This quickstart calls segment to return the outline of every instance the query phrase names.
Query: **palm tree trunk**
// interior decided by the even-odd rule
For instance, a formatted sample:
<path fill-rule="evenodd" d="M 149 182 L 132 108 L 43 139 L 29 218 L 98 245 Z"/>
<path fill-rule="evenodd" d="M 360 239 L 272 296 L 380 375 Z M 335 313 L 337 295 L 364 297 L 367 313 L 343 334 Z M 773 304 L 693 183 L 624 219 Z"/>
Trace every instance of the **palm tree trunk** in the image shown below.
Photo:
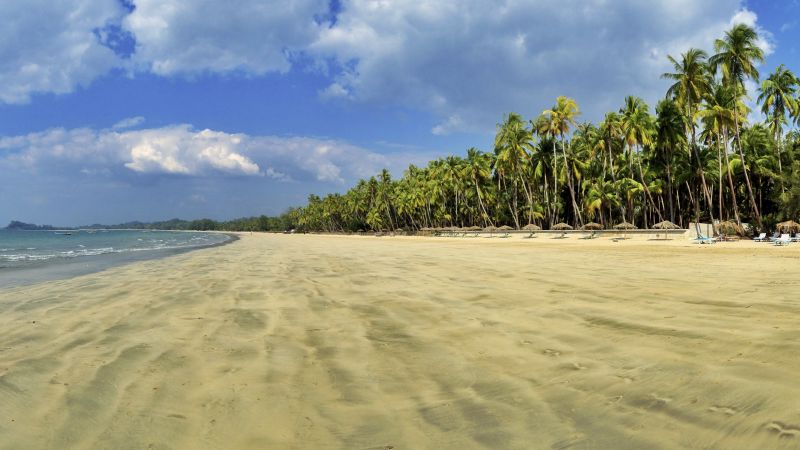
<path fill-rule="evenodd" d="M 734 102 L 734 120 L 735 126 L 737 147 L 741 160 L 742 164 L 751 205 L 754 214 L 758 225 L 759 230 L 763 229 L 762 219 L 753 192 L 743 151 L 741 144 L 738 117 L 737 105 Z"/>
<path fill-rule="evenodd" d="M 732 201 L 732 205 L 735 217 L 737 224 L 741 226 L 741 220 L 739 215 L 735 188 L 730 167 L 730 163 L 727 148 L 725 148 L 724 152 L 726 165 L 727 169 L 727 176 L 729 183 L 729 187 L 731 190 Z M 723 135 L 725 140 L 726 146 L 728 141 L 727 132 L 725 130 Z"/>

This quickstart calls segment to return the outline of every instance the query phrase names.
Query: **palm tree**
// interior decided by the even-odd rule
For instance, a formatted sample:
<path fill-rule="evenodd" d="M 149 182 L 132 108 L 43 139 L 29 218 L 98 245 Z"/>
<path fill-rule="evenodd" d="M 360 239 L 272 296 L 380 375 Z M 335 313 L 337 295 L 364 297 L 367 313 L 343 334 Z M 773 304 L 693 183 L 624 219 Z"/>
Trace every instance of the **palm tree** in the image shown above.
<path fill-rule="evenodd" d="M 511 204 L 509 205 L 516 228 L 520 229 L 518 198 L 519 185 L 521 185 L 528 199 L 528 207 L 532 209 L 532 198 L 526 182 L 522 174 L 524 170 L 523 165 L 529 161 L 529 152 L 533 151 L 532 136 L 531 130 L 527 128 L 521 116 L 515 113 L 509 113 L 502 124 L 498 124 L 498 130 L 495 137 L 496 169 L 499 175 L 498 182 L 504 182 L 508 190 L 507 181 L 510 177 L 512 186 L 511 193 Z"/>
<path fill-rule="evenodd" d="M 656 129 L 656 149 L 659 153 L 665 165 L 667 178 L 667 185 L 669 204 L 669 213 L 670 221 L 675 222 L 673 192 L 672 163 L 676 151 L 685 147 L 686 143 L 686 137 L 684 133 L 686 126 L 686 119 L 681 112 L 677 103 L 671 100 L 662 100 L 656 107 L 657 116 Z"/>
<path fill-rule="evenodd" d="M 633 159 L 633 155 L 635 155 L 641 184 L 644 192 L 648 198 L 654 211 L 661 217 L 661 213 L 656 206 L 645 180 L 641 160 L 638 149 L 642 149 L 646 146 L 650 146 L 653 142 L 652 137 L 654 126 L 646 104 L 643 100 L 637 97 L 627 96 L 625 99 L 625 106 L 620 110 L 623 135 L 628 148 L 629 158 Z M 633 164 L 630 160 L 628 164 Z"/>
<path fill-rule="evenodd" d="M 559 96 L 556 100 L 556 105 L 550 109 L 543 111 L 539 124 L 544 127 L 544 132 L 551 135 L 553 142 L 553 150 L 554 158 L 557 160 L 555 138 L 557 137 L 561 140 L 562 146 L 562 153 L 566 169 L 566 176 L 570 193 L 573 209 L 581 225 L 583 223 L 581 211 L 576 202 L 575 190 L 571 172 L 567 164 L 565 145 L 568 146 L 570 142 L 565 138 L 569 134 L 570 128 L 577 125 L 576 118 L 581 113 L 577 104 L 573 99 L 564 96 Z M 554 177 L 557 172 L 557 163 L 554 161 Z M 556 191 L 557 193 L 557 180 L 555 180 Z"/>
<path fill-rule="evenodd" d="M 777 158 L 779 173 L 783 173 L 781 161 L 781 136 L 783 127 L 786 123 L 787 112 L 792 118 L 800 114 L 800 105 L 795 97 L 800 80 L 782 64 L 760 85 L 758 102 L 762 104 L 762 112 L 767 116 L 772 133 L 776 143 L 778 154 Z"/>
<path fill-rule="evenodd" d="M 481 214 L 481 218 L 484 227 L 490 224 L 493 225 L 491 218 L 486 209 L 483 199 L 485 195 L 481 186 L 485 185 L 486 181 L 490 179 L 491 173 L 492 159 L 490 154 L 483 153 L 474 148 L 467 149 L 466 166 L 466 176 L 472 183 L 478 201 Z"/>
<path fill-rule="evenodd" d="M 673 65 L 674 72 L 662 74 L 662 78 L 670 79 L 676 82 L 667 90 L 667 96 L 673 98 L 684 108 L 690 145 L 699 171 L 703 192 L 710 209 L 712 202 L 709 190 L 702 167 L 696 143 L 695 122 L 694 118 L 698 107 L 704 95 L 709 89 L 710 77 L 705 63 L 707 56 L 705 51 L 694 48 L 690 48 L 687 52 L 682 54 L 680 62 L 671 56 L 667 57 Z M 699 223 L 700 213 L 699 198 L 695 197 L 695 223 Z"/>
<path fill-rule="evenodd" d="M 747 78 L 758 82 L 759 74 L 755 64 L 764 62 L 764 54 L 762 49 L 757 46 L 758 35 L 754 29 L 744 24 L 738 24 L 725 33 L 725 38 L 715 40 L 715 48 L 716 54 L 709 59 L 709 63 L 714 70 L 721 70 L 724 84 L 733 88 L 737 98 L 746 94 L 744 83 Z M 753 191 L 741 142 L 738 108 L 738 102 L 734 102 L 734 123 L 737 148 L 744 167 L 744 174 L 752 209 L 760 230 L 763 228 L 761 216 Z"/>
<path fill-rule="evenodd" d="M 735 186 L 733 180 L 732 173 L 729 169 L 730 165 L 728 146 L 728 132 L 734 127 L 735 121 L 734 117 L 737 111 L 741 111 L 746 108 L 743 104 L 734 109 L 734 104 L 740 101 L 729 87 L 715 82 L 710 91 L 706 96 L 704 108 L 696 114 L 703 122 L 705 128 L 704 132 L 708 135 L 708 141 L 716 143 L 718 151 L 720 209 L 723 207 L 722 198 L 722 166 L 721 159 L 724 154 L 726 171 L 732 198 L 732 207 L 737 224 L 741 225 Z"/>

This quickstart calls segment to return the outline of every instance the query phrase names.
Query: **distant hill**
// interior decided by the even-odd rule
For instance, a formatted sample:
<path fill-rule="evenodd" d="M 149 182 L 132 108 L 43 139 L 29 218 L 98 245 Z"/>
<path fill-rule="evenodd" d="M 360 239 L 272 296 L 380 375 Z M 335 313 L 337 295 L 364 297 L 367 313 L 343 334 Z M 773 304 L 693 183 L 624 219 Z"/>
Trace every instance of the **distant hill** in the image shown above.
<path fill-rule="evenodd" d="M 55 228 L 49 225 L 39 225 L 27 223 L 19 221 L 14 221 L 12 220 L 7 227 L 4 228 L 7 230 L 54 230 Z"/>

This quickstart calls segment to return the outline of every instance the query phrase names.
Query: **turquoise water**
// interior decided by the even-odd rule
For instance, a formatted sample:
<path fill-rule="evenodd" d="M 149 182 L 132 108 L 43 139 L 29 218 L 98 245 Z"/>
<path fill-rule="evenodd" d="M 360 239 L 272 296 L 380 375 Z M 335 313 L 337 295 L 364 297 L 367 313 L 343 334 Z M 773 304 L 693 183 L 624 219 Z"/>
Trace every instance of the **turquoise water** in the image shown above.
<path fill-rule="evenodd" d="M 222 244 L 232 239 L 229 235 L 215 233 L 189 232 L 108 230 L 87 231 L 81 230 L 64 232 L 0 230 L 0 287 L 10 286 L 86 273 L 127 262 L 155 258 L 193 249 Z"/>

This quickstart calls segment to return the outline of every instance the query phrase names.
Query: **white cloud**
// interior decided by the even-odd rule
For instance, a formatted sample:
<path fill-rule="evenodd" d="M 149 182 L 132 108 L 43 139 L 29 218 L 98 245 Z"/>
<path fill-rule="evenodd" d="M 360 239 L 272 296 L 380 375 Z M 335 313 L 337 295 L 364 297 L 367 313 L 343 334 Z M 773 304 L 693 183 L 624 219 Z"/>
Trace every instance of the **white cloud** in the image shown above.
<path fill-rule="evenodd" d="M 444 120 L 430 131 L 437 134 L 467 130 L 489 131 L 505 112 L 514 111 L 533 116 L 552 104 L 559 94 L 574 97 L 584 108 L 586 119 L 599 119 L 604 111 L 618 109 L 625 95 L 638 95 L 653 103 L 664 94 L 666 83 L 659 76 L 669 68 L 666 56 L 697 47 L 709 49 L 734 20 L 756 24 L 755 13 L 742 9 L 739 0 L 718 0 L 698 2 L 692 0 L 620 1 L 589 0 L 495 1 L 475 0 L 393 1 L 350 0 L 345 3 L 334 27 L 324 29 L 309 51 L 318 57 L 338 60 L 338 74 L 330 86 L 330 90 L 345 91 L 355 100 L 398 103 L 432 112 Z"/>
<path fill-rule="evenodd" d="M 98 76 L 119 65 L 120 61 L 112 50 L 100 44 L 95 32 L 118 20 L 124 12 L 118 0 L 26 0 L 26 1 L 0 1 L 0 16 L 4 22 L 0 30 L 0 103 L 27 103 L 33 93 L 69 93 L 78 85 L 86 85 Z"/>
<path fill-rule="evenodd" d="M 134 60 L 148 70 L 160 75 L 238 72 L 257 75 L 272 71 L 287 72 L 291 66 L 291 54 L 301 50 L 316 38 L 319 26 L 313 18 L 327 11 L 327 2 L 323 0 L 227 0 L 136 0 L 136 9 L 124 19 L 124 28 L 134 34 L 137 42 Z"/>
<path fill-rule="evenodd" d="M 140 125 L 145 122 L 145 118 L 141 116 L 136 116 L 134 117 L 126 118 L 118 122 L 112 126 L 113 129 L 118 130 L 131 128 L 136 127 Z"/>
<path fill-rule="evenodd" d="M 383 168 L 388 168 L 398 175 L 411 163 L 422 164 L 433 158 L 433 154 L 420 151 L 398 152 L 386 156 L 348 143 L 330 139 L 303 137 L 254 136 L 209 130 L 196 131 L 190 125 L 174 125 L 168 127 L 127 131 L 80 129 L 53 129 L 21 136 L 0 138 L 0 167 L 42 175 L 69 177 L 82 176 L 86 177 L 99 176 L 125 180 L 140 175 L 152 174 L 170 176 L 214 177 L 222 175 L 243 177 L 258 175 L 277 181 L 313 181 L 345 185 L 358 179 L 374 175 Z"/>
<path fill-rule="evenodd" d="M 319 69 L 330 81 L 318 94 L 321 100 L 343 99 L 408 107 L 432 114 L 438 122 L 430 132 L 444 134 L 465 131 L 490 131 L 504 113 L 515 111 L 531 117 L 550 105 L 559 94 L 573 97 L 581 104 L 586 119 L 599 119 L 605 111 L 618 109 L 625 95 L 639 95 L 652 104 L 663 95 L 667 82 L 659 78 L 669 68 L 666 58 L 694 46 L 711 50 L 714 41 L 736 21 L 755 26 L 761 35 L 760 44 L 768 54 L 776 47 L 772 35 L 759 26 L 755 13 L 742 7 L 742 0 L 615 0 L 345 0 L 334 22 L 330 21 L 328 0 L 135 0 L 135 8 L 129 14 L 117 0 L 32 0 L 28 2 L 0 2 L 0 12 L 5 24 L 0 31 L 0 103 L 23 103 L 35 92 L 66 93 L 115 68 L 186 78 L 207 73 L 250 77 L 289 70 L 299 61 Z M 135 40 L 135 52 L 127 59 L 108 48 L 108 25 L 118 26 Z M 139 149 L 141 166 L 181 171 L 181 165 L 158 165 L 146 158 L 159 158 L 157 149 Z M 242 162 L 225 158 L 219 169 L 242 167 Z M 335 171 L 327 171 L 325 177 L 336 179 Z"/>

